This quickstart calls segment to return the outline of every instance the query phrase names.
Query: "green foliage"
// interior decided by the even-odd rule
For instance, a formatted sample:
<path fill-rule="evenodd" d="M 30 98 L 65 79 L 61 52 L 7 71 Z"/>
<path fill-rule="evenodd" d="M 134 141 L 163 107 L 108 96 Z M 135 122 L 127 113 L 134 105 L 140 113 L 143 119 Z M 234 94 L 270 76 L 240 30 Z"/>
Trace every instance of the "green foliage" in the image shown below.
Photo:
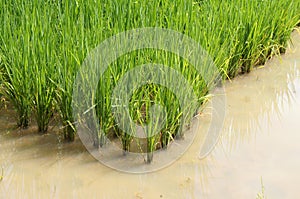
<path fill-rule="evenodd" d="M 31 113 L 35 116 L 40 132 L 46 132 L 50 121 L 54 113 L 59 113 L 65 132 L 65 138 L 70 141 L 74 140 L 75 130 L 71 102 L 75 76 L 84 59 L 90 51 L 108 37 L 123 31 L 144 27 L 159 27 L 172 29 L 185 34 L 199 42 L 204 49 L 212 56 L 224 79 L 233 77 L 240 73 L 249 72 L 254 65 L 262 64 L 274 54 L 284 52 L 286 43 L 294 27 L 299 23 L 300 15 L 298 11 L 300 7 L 300 1 L 275 0 L 271 1 L 255 0 L 251 1 L 241 0 L 230 1 L 212 0 L 197 1 L 187 0 L 160 0 L 138 1 L 119 0 L 115 1 L 93 0 L 59 1 L 18 0 L 12 1 L 0 1 L 0 73 L 1 93 L 12 102 L 18 114 L 18 125 L 24 127 L 29 125 Z M 143 49 L 123 56 L 113 63 L 100 81 L 95 100 L 98 121 L 105 135 L 112 131 L 120 138 L 124 150 L 130 150 L 130 144 L 134 139 L 120 130 L 114 120 L 111 110 L 111 93 L 118 80 L 129 70 L 140 64 L 149 63 L 158 63 L 170 66 L 182 73 L 192 86 L 198 97 L 198 106 L 200 106 L 208 93 L 208 88 L 203 79 L 193 71 L 192 66 L 181 58 L 171 53 L 148 49 Z M 149 120 L 149 108 L 154 104 L 162 104 L 166 109 L 167 117 L 159 136 L 150 136 L 147 142 L 147 152 L 152 152 L 159 146 L 165 148 L 172 139 L 184 136 L 178 135 L 182 110 L 174 94 L 161 86 L 148 84 L 144 86 L 133 94 L 130 103 L 130 113 L 134 121 L 139 124 L 147 124 Z M 95 145 L 101 146 L 106 143 L 101 133 L 95 132 Z"/>

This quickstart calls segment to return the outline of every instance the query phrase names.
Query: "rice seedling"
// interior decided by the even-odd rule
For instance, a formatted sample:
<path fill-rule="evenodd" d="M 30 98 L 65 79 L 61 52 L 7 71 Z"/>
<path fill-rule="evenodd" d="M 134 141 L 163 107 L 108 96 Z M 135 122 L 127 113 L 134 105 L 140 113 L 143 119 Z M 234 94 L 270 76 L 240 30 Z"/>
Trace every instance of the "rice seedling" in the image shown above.
<path fill-rule="evenodd" d="M 56 8 L 56 12 L 58 20 L 58 24 L 56 26 L 57 32 L 59 35 L 59 47 L 57 50 L 59 53 L 57 57 L 58 62 L 57 73 L 59 74 L 55 83 L 57 88 L 55 97 L 56 101 L 56 105 L 59 112 L 62 121 L 64 134 L 66 140 L 73 141 L 75 137 L 75 129 L 73 117 L 71 104 L 72 100 L 72 90 L 74 79 L 75 73 L 77 69 L 80 65 L 83 58 L 80 59 L 80 56 L 84 56 L 84 51 L 83 47 L 78 45 L 78 41 L 83 39 L 85 35 L 81 35 L 82 31 L 80 28 L 79 32 L 76 24 L 80 20 L 82 20 L 82 17 L 77 17 L 79 16 L 78 9 L 72 9 L 73 4 L 72 2 L 58 3 L 57 1 Z M 82 45 L 82 41 L 80 41 Z"/>
<path fill-rule="evenodd" d="M 269 1 L 254 1 L 186 0 L 167 0 L 132 2 L 127 0 L 109 1 L 100 0 L 54 1 L 41 2 L 17 0 L 13 2 L 0 1 L 0 70 L 1 92 L 14 106 L 18 114 L 18 125 L 24 127 L 29 126 L 31 113 L 34 115 L 40 132 L 46 132 L 53 114 L 59 113 L 66 140 L 74 141 L 76 132 L 75 123 L 79 122 L 74 120 L 72 102 L 73 86 L 77 72 L 83 63 L 86 56 L 100 43 L 112 35 L 131 29 L 147 27 L 157 27 L 175 30 L 188 36 L 198 42 L 209 53 L 222 76 L 221 79 L 232 78 L 241 73 L 248 73 L 255 65 L 262 64 L 273 55 L 284 52 L 286 43 L 293 28 L 299 23 L 300 15 L 298 11 L 300 7 L 300 2 L 279 0 Z M 184 133 L 197 110 L 205 101 L 210 89 L 216 83 L 211 80 L 207 83 L 197 72 L 192 64 L 175 54 L 156 49 L 139 49 L 119 57 L 109 67 L 100 80 L 91 79 L 84 73 L 80 74 L 82 79 L 86 79 L 85 89 L 92 89 L 93 81 L 98 81 L 96 90 L 84 97 L 92 100 L 79 102 L 90 107 L 85 112 L 88 119 L 86 126 L 93 138 L 94 146 L 99 147 L 106 145 L 106 138 L 112 134 L 120 139 L 125 155 L 133 142 L 143 142 L 136 138 L 136 126 L 141 126 L 147 136 L 146 143 L 147 163 L 152 161 L 154 151 L 159 148 L 167 149 L 170 142 L 175 139 L 184 139 Z M 132 134 L 124 132 L 125 124 L 116 120 L 116 116 L 122 121 L 126 121 L 128 116 L 120 113 L 113 108 L 121 105 L 112 95 L 115 88 L 120 80 L 130 71 L 136 67 L 147 63 L 162 64 L 179 72 L 191 87 L 197 99 L 192 100 L 187 96 L 181 100 L 188 106 L 182 106 L 179 98 L 169 87 L 150 82 L 137 88 L 129 97 L 128 107 L 131 120 L 135 125 L 131 125 L 129 130 Z M 157 105 L 163 107 L 165 115 L 151 115 Z M 167 81 L 178 83 L 176 76 L 169 75 L 163 78 Z M 95 124 L 99 124 L 100 128 L 94 132 Z"/>
<path fill-rule="evenodd" d="M 21 18 L 25 13 L 21 4 L 12 5 L 2 2 L 1 8 L 1 32 L 0 41 L 1 43 L 0 48 L 3 66 L 3 74 L 1 75 L 1 79 L 3 87 L 3 94 L 7 99 L 11 101 L 17 111 L 18 115 L 18 120 L 17 122 L 18 126 L 25 128 L 29 125 L 29 120 L 31 112 L 31 107 L 32 95 L 31 91 L 32 89 L 30 73 L 30 66 L 31 62 L 30 57 L 30 44 L 28 46 L 29 38 L 22 34 L 26 28 L 26 24 L 24 20 L 21 20 Z M 13 18 L 14 23 L 10 23 Z"/>
<path fill-rule="evenodd" d="M 52 27 L 53 26 L 51 17 L 53 12 L 48 4 L 36 3 L 32 6 L 28 5 L 23 5 L 26 18 L 26 31 L 22 34 L 28 38 L 27 41 L 26 47 L 30 47 L 29 52 L 29 58 L 31 62 L 29 66 L 30 68 L 30 72 L 29 74 L 31 78 L 32 88 L 32 109 L 35 115 L 38 127 L 38 132 L 44 133 L 47 131 L 49 122 L 53 114 L 54 86 L 48 77 L 54 78 L 53 76 L 55 69 L 56 65 L 55 60 L 57 56 L 54 47 L 56 43 L 55 37 L 51 37 L 54 31 Z"/>
<path fill-rule="evenodd" d="M 2 80 L 3 82 L 2 78 L 3 79 L 2 77 L 4 74 L 3 70 L 4 71 L 1 55 L 0 53 L 0 111 L 2 107 L 5 106 L 5 100 L 3 96 L 3 89 Z"/>
<path fill-rule="evenodd" d="M 264 186 L 262 178 L 261 179 L 261 191 L 256 195 L 256 199 L 266 199 L 265 192 L 265 186 Z"/>
<path fill-rule="evenodd" d="M 3 180 L 4 176 L 3 166 L 2 168 L 1 166 L 1 173 L 0 178 L 0 182 Z"/>

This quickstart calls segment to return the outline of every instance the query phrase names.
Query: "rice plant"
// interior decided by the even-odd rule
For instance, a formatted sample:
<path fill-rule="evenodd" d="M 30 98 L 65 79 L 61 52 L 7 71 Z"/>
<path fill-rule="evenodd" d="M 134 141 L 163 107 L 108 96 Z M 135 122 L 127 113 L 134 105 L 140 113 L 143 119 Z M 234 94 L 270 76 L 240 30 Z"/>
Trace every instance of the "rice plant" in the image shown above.
<path fill-rule="evenodd" d="M 18 116 L 18 126 L 25 127 L 35 122 L 30 122 L 33 114 L 38 126 L 38 131 L 45 133 L 54 114 L 59 113 L 66 140 L 74 141 L 76 130 L 72 107 L 73 84 L 78 70 L 83 63 L 85 58 L 96 46 L 109 37 L 121 32 L 137 28 L 150 27 L 157 27 L 175 30 L 188 36 L 197 41 L 209 54 L 222 75 L 222 79 L 232 78 L 241 73 L 249 73 L 254 66 L 262 64 L 275 54 L 283 53 L 291 32 L 300 20 L 299 8 L 300 2 L 295 0 L 289 1 L 280 0 L 266 1 L 257 0 L 253 1 L 189 0 L 154 0 L 134 2 L 126 0 L 111 1 L 97 0 L 55 1 L 40 2 L 42 1 L 17 0 L 12 2 L 4 0 L 0 2 L 0 72 L 1 94 L 14 105 Z M 114 89 L 126 73 L 137 66 L 147 63 L 163 64 L 169 66 L 180 73 L 192 87 L 197 97 L 195 101 L 191 102 L 189 107 L 181 107 L 176 95 L 166 87 L 150 83 L 139 88 L 130 96 L 129 105 L 130 116 L 135 123 L 143 127 L 147 136 L 146 143 L 147 147 L 141 151 L 148 154 L 146 162 L 150 163 L 153 158 L 153 151 L 159 148 L 167 149 L 169 144 L 175 139 L 184 139 L 184 132 L 192 118 L 187 116 L 194 113 L 184 114 L 187 110 L 196 111 L 205 101 L 210 88 L 189 62 L 176 54 L 152 49 L 144 49 L 134 51 L 118 58 L 109 68 L 100 79 L 96 91 L 85 97 L 94 99 L 90 109 L 96 111 L 96 118 L 90 115 L 90 120 L 87 124 L 87 129 L 95 129 L 95 122 L 102 128 L 91 133 L 95 147 L 103 147 L 106 143 L 106 137 L 111 135 L 120 139 L 124 153 L 131 150 L 131 143 L 143 141 L 125 132 L 122 126 L 115 118 L 117 113 L 113 113 L 111 107 L 116 105 L 112 95 Z M 166 114 L 163 118 L 151 116 L 151 108 L 158 104 L 163 106 Z M 80 74 L 86 79 L 85 74 Z M 91 114 L 88 109 L 86 114 Z"/>
<path fill-rule="evenodd" d="M 2 168 L 1 166 L 1 173 L 0 178 L 0 182 L 3 180 L 4 176 L 3 166 Z"/>
<path fill-rule="evenodd" d="M 1 8 L 1 41 L 0 39 L 1 45 L 0 46 L 4 73 L 1 77 L 1 79 L 3 86 L 3 93 L 12 103 L 17 111 L 18 115 L 17 122 L 18 126 L 25 128 L 29 125 L 30 116 L 31 112 L 32 92 L 32 86 L 30 74 L 30 66 L 32 62 L 30 58 L 30 50 L 29 39 L 26 34 L 24 36 L 23 33 L 28 27 L 25 20 L 22 20 L 23 15 L 25 15 L 25 9 L 21 4 L 11 5 L 7 3 L 2 2 Z M 14 23 L 10 22 L 13 18 Z"/>
<path fill-rule="evenodd" d="M 263 183 L 262 176 L 261 179 L 261 190 L 258 194 L 257 192 L 256 199 L 266 199 L 267 197 L 265 195 L 265 187 Z"/>
<path fill-rule="evenodd" d="M 32 42 L 34 42 L 32 49 L 32 57 L 33 61 L 32 72 L 32 77 L 37 76 L 32 80 L 33 84 L 33 108 L 38 126 L 38 131 L 44 133 L 47 131 L 50 120 L 53 114 L 54 108 L 54 104 L 53 106 L 55 91 L 55 86 L 50 79 L 55 79 L 55 69 L 57 66 L 57 53 L 54 47 L 57 45 L 56 37 L 52 38 L 53 33 L 55 24 L 52 24 L 51 19 L 53 12 L 46 4 L 37 4 L 37 8 L 31 11 L 33 16 L 30 18 L 33 22 L 28 24 L 34 24 L 34 27 L 31 27 L 32 31 L 30 35 L 32 38 Z M 38 10 L 43 13 L 45 14 L 38 13 Z M 43 39 L 45 37 L 48 39 Z"/>

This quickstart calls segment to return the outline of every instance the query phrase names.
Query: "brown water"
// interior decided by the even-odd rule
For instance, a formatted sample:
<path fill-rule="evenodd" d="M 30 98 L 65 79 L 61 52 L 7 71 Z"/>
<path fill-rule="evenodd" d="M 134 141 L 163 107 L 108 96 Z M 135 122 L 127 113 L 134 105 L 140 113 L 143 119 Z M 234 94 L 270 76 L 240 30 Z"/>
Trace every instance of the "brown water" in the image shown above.
<path fill-rule="evenodd" d="M 130 174 L 118 172 L 100 164 L 86 151 L 78 139 L 73 143 L 62 143 L 60 137 L 58 129 L 53 128 L 51 133 L 42 136 L 35 133 L 35 127 L 25 130 L 14 129 L 15 122 L 12 117 L 14 111 L 1 109 L 0 122 L 0 180 L 2 175 L 1 166 L 3 171 L 3 178 L 0 182 L 0 198 L 139 198 L 255 198 L 258 193 L 262 192 L 262 183 L 267 198 L 299 198 L 300 192 L 300 157 L 300 119 L 300 34 L 295 31 L 292 35 L 293 44 L 286 54 L 280 57 L 274 58 L 263 67 L 259 67 L 249 74 L 236 78 L 231 82 L 226 82 L 227 106 L 227 114 L 220 141 L 213 152 L 206 159 L 199 159 L 199 152 L 202 141 L 200 132 L 186 153 L 177 161 L 165 169 L 146 174 Z M 204 133 L 209 126 L 210 118 L 209 111 L 205 111 L 200 117 L 201 123 L 199 131 Z"/>

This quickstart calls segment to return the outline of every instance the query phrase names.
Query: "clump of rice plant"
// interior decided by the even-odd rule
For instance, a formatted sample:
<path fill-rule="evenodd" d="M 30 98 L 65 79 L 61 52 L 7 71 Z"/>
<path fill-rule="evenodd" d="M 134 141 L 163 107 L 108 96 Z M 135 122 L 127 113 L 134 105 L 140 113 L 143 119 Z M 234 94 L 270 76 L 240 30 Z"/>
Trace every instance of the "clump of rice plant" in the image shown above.
<path fill-rule="evenodd" d="M 32 87 L 30 73 L 30 66 L 31 62 L 30 57 L 30 47 L 28 44 L 28 38 L 23 33 L 25 30 L 26 24 L 25 20 L 22 20 L 23 14 L 25 14 L 24 7 L 21 5 L 16 4 L 16 5 L 1 2 L 1 8 L 0 12 L 1 22 L 0 51 L 2 66 L 1 65 L 2 71 L 1 78 L 3 95 L 13 104 L 18 114 L 17 122 L 18 126 L 25 128 L 29 125 L 31 110 L 32 92 L 31 94 Z"/>

